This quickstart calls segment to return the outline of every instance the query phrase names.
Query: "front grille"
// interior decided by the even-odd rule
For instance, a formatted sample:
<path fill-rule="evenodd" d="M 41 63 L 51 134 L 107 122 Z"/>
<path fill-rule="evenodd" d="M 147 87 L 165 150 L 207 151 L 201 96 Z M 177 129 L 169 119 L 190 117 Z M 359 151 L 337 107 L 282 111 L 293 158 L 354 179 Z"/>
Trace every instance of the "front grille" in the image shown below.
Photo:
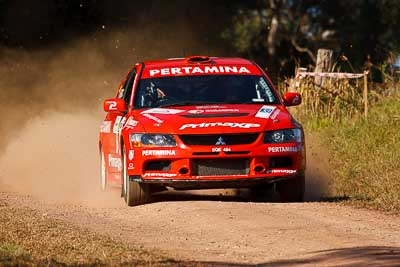
<path fill-rule="evenodd" d="M 171 169 L 171 161 L 166 160 L 162 160 L 160 161 L 155 161 L 147 162 L 144 168 L 145 171 L 170 171 Z"/>
<path fill-rule="evenodd" d="M 226 155 L 239 155 L 250 154 L 250 151 L 228 151 L 224 152 Z"/>
<path fill-rule="evenodd" d="M 270 159 L 269 168 L 285 168 L 292 167 L 293 163 L 292 164 L 292 159 L 288 157 L 273 157 L 271 158 Z"/>
<path fill-rule="evenodd" d="M 197 156 L 205 156 L 212 155 L 216 156 L 214 155 L 219 155 L 219 152 L 193 152 L 192 155 Z"/>
<path fill-rule="evenodd" d="M 256 141 L 260 133 L 247 133 L 245 134 L 223 134 L 201 135 L 179 135 L 180 139 L 187 145 L 237 145 L 250 144 Z M 220 144 L 222 140 L 223 144 Z"/>
<path fill-rule="evenodd" d="M 238 158 L 240 159 L 196 159 L 192 160 L 192 176 L 214 176 L 237 175 L 245 175 L 249 174 L 249 159 Z"/>

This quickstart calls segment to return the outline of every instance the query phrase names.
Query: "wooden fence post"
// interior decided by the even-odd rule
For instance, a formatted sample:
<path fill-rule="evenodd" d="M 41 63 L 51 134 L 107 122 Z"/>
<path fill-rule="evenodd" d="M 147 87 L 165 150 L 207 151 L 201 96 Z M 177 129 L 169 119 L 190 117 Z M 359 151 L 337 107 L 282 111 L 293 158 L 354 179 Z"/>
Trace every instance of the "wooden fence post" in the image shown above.
<path fill-rule="evenodd" d="M 327 49 L 318 49 L 317 56 L 317 60 L 314 72 L 330 72 L 332 67 L 332 62 L 333 50 Z M 326 78 L 317 76 L 314 79 L 314 83 L 320 86 L 322 86 Z"/>
<path fill-rule="evenodd" d="M 296 86 L 293 86 L 298 89 L 295 90 L 293 90 L 294 92 L 298 90 L 299 87 L 300 85 L 301 78 L 296 76 L 299 75 L 297 74 L 304 72 L 308 71 L 307 70 L 307 68 L 302 67 L 298 67 L 296 71 L 295 79 L 295 83 L 294 85 Z"/>
<path fill-rule="evenodd" d="M 363 93 L 364 107 L 364 115 L 366 119 L 368 115 L 368 71 L 364 71 L 363 81 L 364 87 Z"/>

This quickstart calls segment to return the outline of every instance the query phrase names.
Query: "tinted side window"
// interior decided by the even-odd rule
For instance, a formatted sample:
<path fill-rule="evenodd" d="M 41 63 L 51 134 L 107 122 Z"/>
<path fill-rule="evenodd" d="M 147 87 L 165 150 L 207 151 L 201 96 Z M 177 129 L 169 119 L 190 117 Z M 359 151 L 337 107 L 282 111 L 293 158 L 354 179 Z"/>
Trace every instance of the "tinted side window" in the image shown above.
<path fill-rule="evenodd" d="M 136 76 L 136 70 L 137 69 L 133 68 L 128 75 L 128 77 L 122 87 L 120 91 L 119 90 L 118 98 L 120 98 L 124 99 L 126 103 L 129 103 L 131 97 L 133 84 Z"/>

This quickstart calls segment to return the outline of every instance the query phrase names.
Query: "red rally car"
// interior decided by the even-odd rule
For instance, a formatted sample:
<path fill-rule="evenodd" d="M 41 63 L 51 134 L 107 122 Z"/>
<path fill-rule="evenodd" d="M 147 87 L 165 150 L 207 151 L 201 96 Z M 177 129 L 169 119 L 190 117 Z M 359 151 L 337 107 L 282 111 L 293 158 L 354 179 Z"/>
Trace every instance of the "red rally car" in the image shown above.
<path fill-rule="evenodd" d="M 240 188 L 248 188 L 260 195 L 274 184 L 283 201 L 301 201 L 304 195 L 305 173 L 305 154 L 304 135 L 302 127 L 289 113 L 286 107 L 301 104 L 301 96 L 297 93 L 286 93 L 283 98 L 277 92 L 265 72 L 253 62 L 239 58 L 221 58 L 201 56 L 193 56 L 186 58 L 172 59 L 139 63 L 134 66 L 120 85 L 116 97 L 104 101 L 104 110 L 108 113 L 101 125 L 99 142 L 101 169 L 101 186 L 104 191 L 109 185 L 122 187 L 122 195 L 129 206 L 143 204 L 149 201 L 152 193 L 164 190 L 168 187 L 176 189 Z"/>

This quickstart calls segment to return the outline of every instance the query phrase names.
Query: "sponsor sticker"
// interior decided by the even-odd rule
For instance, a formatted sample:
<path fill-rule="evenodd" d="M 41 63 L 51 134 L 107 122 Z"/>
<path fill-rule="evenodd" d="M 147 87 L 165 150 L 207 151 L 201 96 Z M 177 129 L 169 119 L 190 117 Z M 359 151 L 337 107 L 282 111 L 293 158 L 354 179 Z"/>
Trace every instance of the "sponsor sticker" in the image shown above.
<path fill-rule="evenodd" d="M 138 121 L 133 119 L 133 117 L 129 117 L 124 127 L 129 129 L 133 129 L 134 128 L 138 125 Z"/>
<path fill-rule="evenodd" d="M 142 156 L 175 156 L 176 154 L 176 150 L 142 150 Z"/>
<path fill-rule="evenodd" d="M 113 133 L 116 135 L 115 142 L 116 153 L 119 153 L 119 151 L 120 143 L 119 145 L 120 140 L 120 136 L 119 136 L 126 120 L 126 118 L 122 116 L 117 116 L 113 127 Z"/>
<path fill-rule="evenodd" d="M 264 90 L 264 91 L 267 96 L 269 100 L 273 100 L 275 98 L 272 92 L 269 88 L 269 87 L 263 78 L 260 78 L 259 81 L 259 83 Z"/>
<path fill-rule="evenodd" d="M 188 113 L 195 114 L 200 114 L 205 112 L 208 113 L 223 113 L 238 112 L 241 110 L 237 109 L 198 109 L 196 110 L 189 110 Z"/>
<path fill-rule="evenodd" d="M 271 114 L 270 118 L 273 120 L 276 120 L 277 116 L 280 114 L 280 110 L 279 109 L 275 109 L 275 111 Z"/>
<path fill-rule="evenodd" d="M 145 114 L 141 114 L 146 117 L 147 117 L 147 118 L 152 120 L 160 124 L 162 124 L 164 121 L 159 118 L 154 116 L 150 114 L 144 113 Z"/>
<path fill-rule="evenodd" d="M 206 112 L 203 110 L 197 109 L 199 110 L 189 110 L 188 113 L 193 114 L 200 114 Z"/>
<path fill-rule="evenodd" d="M 134 158 L 134 150 L 129 150 L 128 155 L 128 159 L 131 160 Z"/>
<path fill-rule="evenodd" d="M 297 170 L 292 170 L 284 169 L 282 170 L 278 169 L 274 169 L 276 170 L 271 170 L 267 172 L 269 173 L 284 174 L 293 174 L 297 173 Z"/>
<path fill-rule="evenodd" d="M 128 170 L 130 170 L 134 169 L 134 164 L 133 163 L 129 163 L 128 166 Z"/>
<path fill-rule="evenodd" d="M 221 113 L 224 112 L 238 112 L 241 110 L 237 109 L 207 109 L 206 112 L 214 113 L 221 112 Z"/>
<path fill-rule="evenodd" d="M 220 127 L 240 128 L 246 129 L 253 128 L 257 128 L 262 126 L 260 124 L 248 123 L 225 122 L 211 122 L 213 123 L 209 123 L 189 124 L 185 124 L 180 127 L 179 130 L 183 130 L 187 128 L 195 129 L 198 128 Z"/>
<path fill-rule="evenodd" d="M 267 84 L 264 79 L 260 78 L 259 80 L 259 84 L 261 85 L 264 90 L 269 88 Z"/>
<path fill-rule="evenodd" d="M 152 108 L 154 109 L 151 109 L 141 112 L 141 114 L 166 114 L 164 115 L 173 114 L 177 114 L 183 112 L 184 112 L 184 110 L 174 109 L 156 108 Z"/>
<path fill-rule="evenodd" d="M 105 133 L 110 133 L 111 131 L 111 121 L 103 121 L 100 127 L 100 132 Z"/>
<path fill-rule="evenodd" d="M 255 116 L 255 117 L 268 119 L 276 108 L 275 106 L 271 106 L 266 105 L 262 106 Z"/>
<path fill-rule="evenodd" d="M 220 65 L 222 66 L 188 66 L 180 67 L 160 68 L 156 68 L 148 70 L 148 76 L 151 77 L 164 76 L 183 75 L 187 75 L 210 74 L 252 74 L 248 67 L 244 66 Z"/>
<path fill-rule="evenodd" d="M 299 148 L 295 146 L 287 146 L 285 147 L 268 147 L 268 152 L 276 153 L 281 152 L 298 152 L 299 150 Z"/>
<path fill-rule="evenodd" d="M 117 116 L 113 127 L 113 133 L 117 134 L 118 135 L 124 124 L 126 120 L 126 118 L 122 116 Z"/>
<path fill-rule="evenodd" d="M 108 162 L 110 167 L 117 168 L 120 170 L 122 166 L 121 159 L 118 157 L 113 157 L 110 153 L 108 156 Z"/>
<path fill-rule="evenodd" d="M 145 177 L 169 177 L 167 178 L 171 177 L 175 177 L 178 175 L 174 173 L 146 173 L 142 176 Z"/>

